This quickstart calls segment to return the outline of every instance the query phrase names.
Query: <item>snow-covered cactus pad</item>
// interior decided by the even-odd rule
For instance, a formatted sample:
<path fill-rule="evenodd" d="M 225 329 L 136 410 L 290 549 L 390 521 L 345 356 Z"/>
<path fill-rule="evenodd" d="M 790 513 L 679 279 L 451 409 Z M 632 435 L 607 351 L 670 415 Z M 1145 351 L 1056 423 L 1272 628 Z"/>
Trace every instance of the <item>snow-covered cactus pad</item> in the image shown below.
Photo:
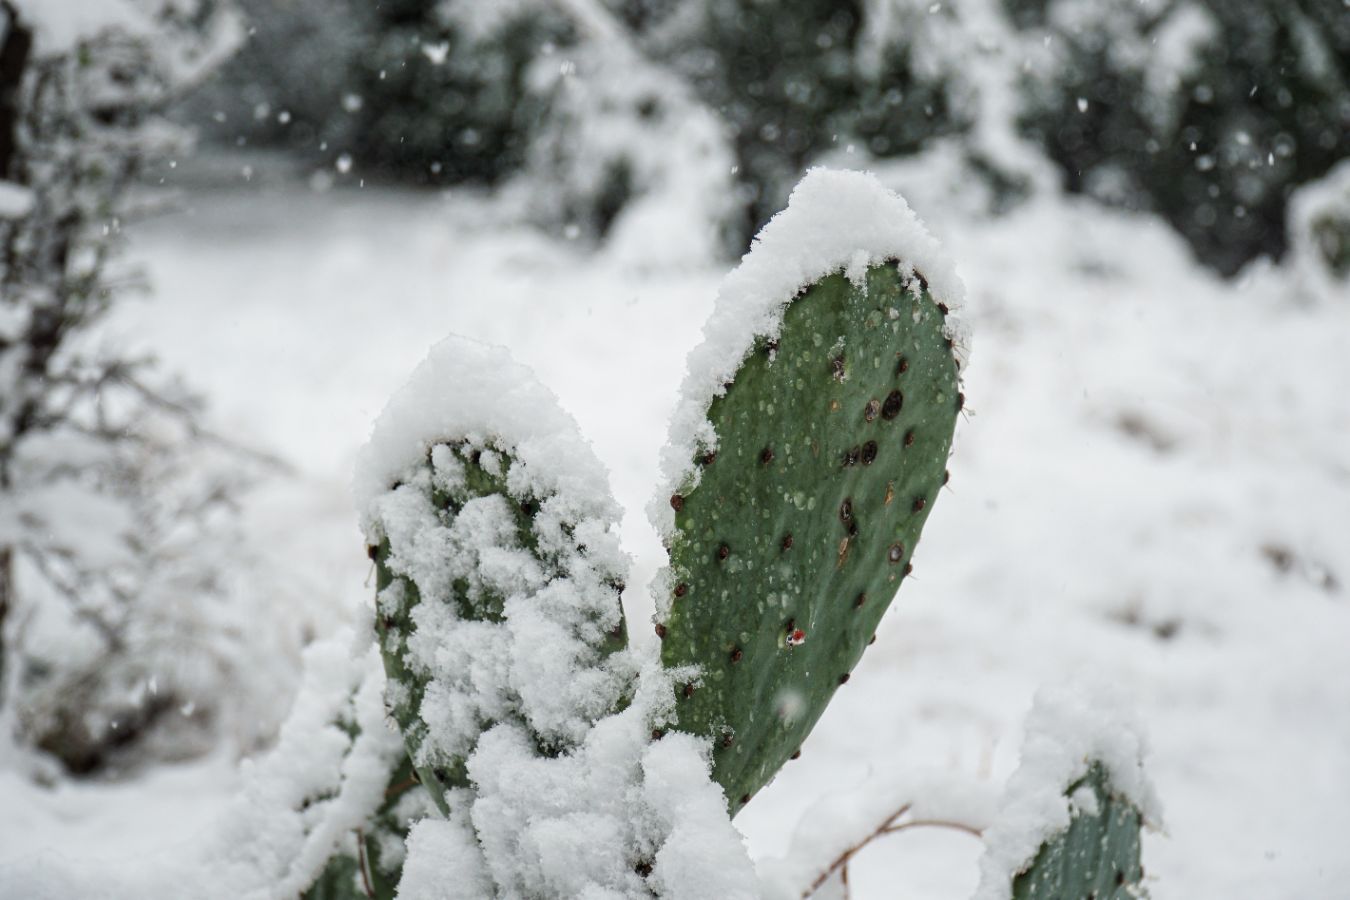
<path fill-rule="evenodd" d="M 303 900 L 393 900 L 401 873 L 401 866 L 405 853 L 404 844 L 410 824 L 407 809 L 408 792 L 419 789 L 409 756 L 402 754 L 385 788 L 383 801 L 367 822 L 349 836 L 348 842 L 356 847 L 347 846 L 331 857 L 315 882 L 303 893 Z"/>
<path fill-rule="evenodd" d="M 594 722 L 619 706 L 632 674 L 613 653 L 627 644 L 620 601 L 626 564 L 610 526 L 618 516 L 601 467 L 553 396 L 503 351 L 458 337 L 438 344 L 380 416 L 358 467 L 357 489 L 365 534 L 378 568 L 376 626 L 388 676 L 387 702 L 401 727 L 416 771 L 445 813 L 447 790 L 467 785 L 465 763 L 484 731 L 506 721 L 524 726 L 538 750 L 550 755 L 576 747 Z"/>
<path fill-rule="evenodd" d="M 765 227 L 751 251 L 724 284 L 703 345 L 694 351 L 673 428 L 659 518 L 670 555 L 670 567 L 658 582 L 658 631 L 667 668 L 696 670 L 678 693 L 676 728 L 713 739 L 714 773 L 735 812 L 794 754 L 858 661 L 906 574 L 921 530 L 943 485 L 956 421 L 965 401 L 959 383 L 964 337 L 953 318 L 963 290 L 953 271 L 903 200 L 863 173 L 812 170 L 795 190 L 787 208 Z"/>
<path fill-rule="evenodd" d="M 305 678 L 275 749 L 242 765 L 242 791 L 223 818 L 218 845 L 209 854 L 220 866 L 206 895 L 261 900 L 302 897 L 312 900 L 393 896 L 404 858 L 404 840 L 410 823 L 432 811 L 430 797 L 413 779 L 399 734 L 388 725 L 382 698 L 386 681 L 379 657 L 372 646 L 354 654 L 355 640 L 348 629 L 312 645 L 305 650 Z"/>
<path fill-rule="evenodd" d="M 1066 793 L 1073 808 L 1069 825 L 1044 842 L 1031 865 L 1014 879 L 1012 894 L 1013 900 L 1059 900 L 1063 898 L 1091 897 L 1097 900 L 1130 900 L 1141 896 L 1143 871 L 1140 862 L 1141 814 L 1130 802 L 1112 791 L 1108 774 L 1100 764 L 1093 764 L 1085 777 L 1071 785 Z"/>
<path fill-rule="evenodd" d="M 974 900 L 1050 900 L 1091 897 L 1101 900 L 1128 900 L 1144 896 L 1140 835 L 1142 825 L 1157 827 L 1161 819 L 1159 804 L 1140 763 L 1146 749 L 1139 728 L 1127 711 L 1125 702 L 1112 692 L 1085 693 L 1043 690 L 1029 715 L 1019 768 L 1010 779 L 995 824 L 984 832 L 986 851 L 981 863 L 981 883 Z"/>
<path fill-rule="evenodd" d="M 1301 187 L 1290 196 L 1288 221 L 1294 265 L 1299 275 L 1308 286 L 1321 289 L 1328 297 L 1343 297 L 1350 282 L 1350 159 L 1335 166 L 1323 179 Z"/>

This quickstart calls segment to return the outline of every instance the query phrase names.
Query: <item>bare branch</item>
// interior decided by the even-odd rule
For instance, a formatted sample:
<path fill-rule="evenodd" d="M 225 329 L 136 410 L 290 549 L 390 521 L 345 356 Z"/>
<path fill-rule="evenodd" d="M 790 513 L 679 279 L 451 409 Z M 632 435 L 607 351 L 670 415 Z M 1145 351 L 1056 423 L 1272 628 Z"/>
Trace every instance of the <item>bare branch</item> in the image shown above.
<path fill-rule="evenodd" d="M 953 829 L 977 837 L 981 836 L 983 830 L 973 825 L 953 820 L 935 819 L 917 819 L 899 822 L 912 808 L 912 804 L 906 803 L 889 816 L 868 835 L 845 850 L 815 879 L 802 895 L 803 900 L 812 896 L 835 874 L 839 874 L 843 885 L 845 898 L 849 898 L 848 867 L 854 856 L 874 841 L 884 836 L 915 828 L 932 827 Z"/>

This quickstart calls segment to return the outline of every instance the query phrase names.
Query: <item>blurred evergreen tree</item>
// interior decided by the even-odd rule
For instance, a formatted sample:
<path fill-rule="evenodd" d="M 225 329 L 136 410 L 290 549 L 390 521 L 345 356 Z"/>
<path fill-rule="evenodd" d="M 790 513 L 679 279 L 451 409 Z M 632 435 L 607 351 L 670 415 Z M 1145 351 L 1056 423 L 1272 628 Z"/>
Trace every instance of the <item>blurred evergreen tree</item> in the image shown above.
<path fill-rule="evenodd" d="M 550 1 L 491 4 L 421 0 L 382 0 L 374 7 L 372 29 L 362 50 L 353 58 L 352 90 L 360 105 L 347 141 L 355 162 L 369 171 L 421 181 L 454 183 L 465 181 L 494 182 L 520 168 L 526 156 L 534 128 L 544 111 L 544 100 L 532 83 L 532 67 L 544 65 L 555 48 L 572 40 L 570 23 Z"/>
<path fill-rule="evenodd" d="M 1061 168 L 1069 191 L 1088 193 L 1108 202 L 1160 213 L 1185 237 L 1200 260 L 1229 276 L 1259 254 L 1280 258 L 1286 247 L 1285 212 L 1290 192 L 1299 185 L 1317 179 L 1350 153 L 1350 14 L 1341 0 L 1169 0 L 1124 4 L 1106 0 L 1004 0 L 1019 26 L 1044 35 L 1051 57 L 1028 77 L 1024 126 Z"/>
<path fill-rule="evenodd" d="M 682 17 L 679 36 L 663 51 L 732 127 L 745 213 L 738 230 L 746 241 L 786 201 L 786 194 L 812 159 L 831 148 L 857 142 L 877 157 L 917 152 L 928 139 L 964 129 L 969 124 L 949 100 L 955 76 L 951 69 L 939 68 L 923 72 L 913 63 L 916 48 L 929 23 L 906 13 L 928 17 L 930 4 L 895 0 L 846 0 L 786 0 L 771 3 L 754 0 L 699 0 L 698 13 Z M 896 24 L 880 33 L 867 33 L 867 19 L 884 13 Z"/>

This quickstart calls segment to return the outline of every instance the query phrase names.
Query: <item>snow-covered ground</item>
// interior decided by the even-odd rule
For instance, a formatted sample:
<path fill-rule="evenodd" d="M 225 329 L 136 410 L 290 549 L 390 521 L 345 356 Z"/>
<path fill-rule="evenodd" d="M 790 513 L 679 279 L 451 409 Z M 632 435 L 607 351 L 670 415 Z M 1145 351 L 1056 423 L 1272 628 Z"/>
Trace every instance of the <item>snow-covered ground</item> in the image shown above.
<path fill-rule="evenodd" d="M 1146 839 L 1144 860 L 1153 897 L 1337 898 L 1350 887 L 1350 411 L 1350 297 L 1300 299 L 1288 278 L 1259 268 L 1238 282 L 1221 282 L 1194 265 L 1163 226 L 1059 200 L 1034 203 L 1002 221 L 969 220 L 914 199 L 967 281 L 974 348 L 949 489 L 935 508 L 908 580 L 867 657 L 805 745 L 803 754 L 737 818 L 755 857 L 781 856 L 801 815 L 823 799 L 924 768 L 999 784 L 1015 767 L 1020 725 L 1038 685 L 1106 680 L 1132 697 L 1153 744 L 1148 766 L 1165 807 L 1166 831 Z M 658 457 L 688 350 L 697 342 L 725 265 L 691 271 L 660 269 L 497 222 L 482 197 L 349 188 L 315 193 L 298 181 L 256 179 L 249 185 L 190 189 L 185 212 L 136 227 L 131 247 L 155 286 L 151 297 L 122 306 L 108 331 L 160 358 L 210 397 L 212 426 L 239 441 L 281 455 L 296 471 L 249 498 L 248 527 L 267 563 L 286 573 L 288 604 L 272 623 L 298 621 L 328 633 L 371 594 L 349 489 L 352 462 L 376 414 L 432 343 L 450 331 L 505 345 L 552 388 L 592 440 L 625 510 L 623 544 L 636 561 L 627 596 L 630 622 L 646 622 L 652 606 L 643 589 L 663 555 L 643 510 L 657 482 Z M 78 885 L 78 895 L 141 896 L 208 846 L 213 819 L 239 787 L 232 761 L 222 756 L 146 774 L 132 782 L 39 788 L 0 772 L 0 897 L 22 884 Z M 975 889 L 980 842 L 961 833 L 914 830 L 875 843 L 852 864 L 855 898 L 966 898 Z"/>

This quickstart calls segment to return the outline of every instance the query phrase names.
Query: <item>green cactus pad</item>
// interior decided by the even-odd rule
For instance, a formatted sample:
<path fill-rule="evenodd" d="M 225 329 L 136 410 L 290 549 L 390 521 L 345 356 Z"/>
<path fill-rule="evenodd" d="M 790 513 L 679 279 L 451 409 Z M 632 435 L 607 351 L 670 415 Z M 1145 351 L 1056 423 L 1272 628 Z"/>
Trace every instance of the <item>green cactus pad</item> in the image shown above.
<path fill-rule="evenodd" d="M 398 571 L 391 559 L 395 549 L 387 535 L 371 553 L 376 564 L 378 605 L 376 629 L 388 679 L 387 707 L 399 725 L 417 774 L 443 815 L 448 812 L 444 795 L 451 788 L 468 786 L 464 754 L 446 754 L 430 740 L 423 705 L 432 674 L 416 663 L 409 644 L 417 627 L 413 613 L 425 600 L 414 578 Z M 569 577 L 569 560 L 586 559 L 588 548 L 572 540 L 564 551 L 542 549 L 538 528 L 540 511 L 550 498 L 537 497 L 507 485 L 518 460 L 494 445 L 478 445 L 459 441 L 441 444 L 428 451 L 423 472 L 392 490 L 420 492 L 433 511 L 438 526 L 449 527 L 468 503 L 481 498 L 501 497 L 514 525 L 514 537 L 505 542 L 527 552 L 539 566 L 544 581 Z M 458 578 L 449 584 L 448 594 L 434 601 L 451 604 L 455 621 L 503 623 L 506 599 L 488 580 Z M 627 639 L 619 598 L 623 585 L 614 577 L 602 588 L 610 592 L 617 625 L 605 628 L 598 622 L 588 622 L 583 637 L 603 657 L 626 647 Z M 448 482 L 442 470 L 448 461 L 461 474 Z M 539 741 L 541 753 L 560 749 L 542 736 Z M 569 537 L 571 524 L 564 519 L 561 529 Z M 481 731 L 491 727 L 493 721 L 482 721 Z"/>
<path fill-rule="evenodd" d="M 1144 895 L 1141 886 L 1143 871 L 1140 861 L 1141 813 L 1127 800 L 1111 791 L 1108 774 L 1100 764 L 1093 764 L 1085 777 L 1071 785 L 1066 793 L 1070 796 L 1086 788 L 1095 798 L 1095 810 L 1085 811 L 1081 807 L 1073 814 L 1068 828 L 1045 842 L 1029 867 L 1014 878 L 1012 895 L 1015 900 L 1060 900 L 1064 898 L 1094 898 L 1098 900 L 1134 900 Z"/>
<path fill-rule="evenodd" d="M 735 812 L 796 753 L 837 689 L 848 679 L 906 574 L 920 533 L 944 483 L 956 419 L 964 401 L 944 307 L 934 300 L 921 277 L 905 278 L 894 263 L 870 267 L 861 286 L 836 272 L 805 290 L 787 307 L 776 339 L 761 339 L 723 395 L 713 400 L 707 415 L 718 437 L 715 452 L 699 453 L 699 484 L 671 498 L 676 528 L 670 543 L 669 614 L 658 627 L 666 667 L 699 666 L 700 676 L 677 690 L 677 728 L 713 738 L 714 773 Z"/>

